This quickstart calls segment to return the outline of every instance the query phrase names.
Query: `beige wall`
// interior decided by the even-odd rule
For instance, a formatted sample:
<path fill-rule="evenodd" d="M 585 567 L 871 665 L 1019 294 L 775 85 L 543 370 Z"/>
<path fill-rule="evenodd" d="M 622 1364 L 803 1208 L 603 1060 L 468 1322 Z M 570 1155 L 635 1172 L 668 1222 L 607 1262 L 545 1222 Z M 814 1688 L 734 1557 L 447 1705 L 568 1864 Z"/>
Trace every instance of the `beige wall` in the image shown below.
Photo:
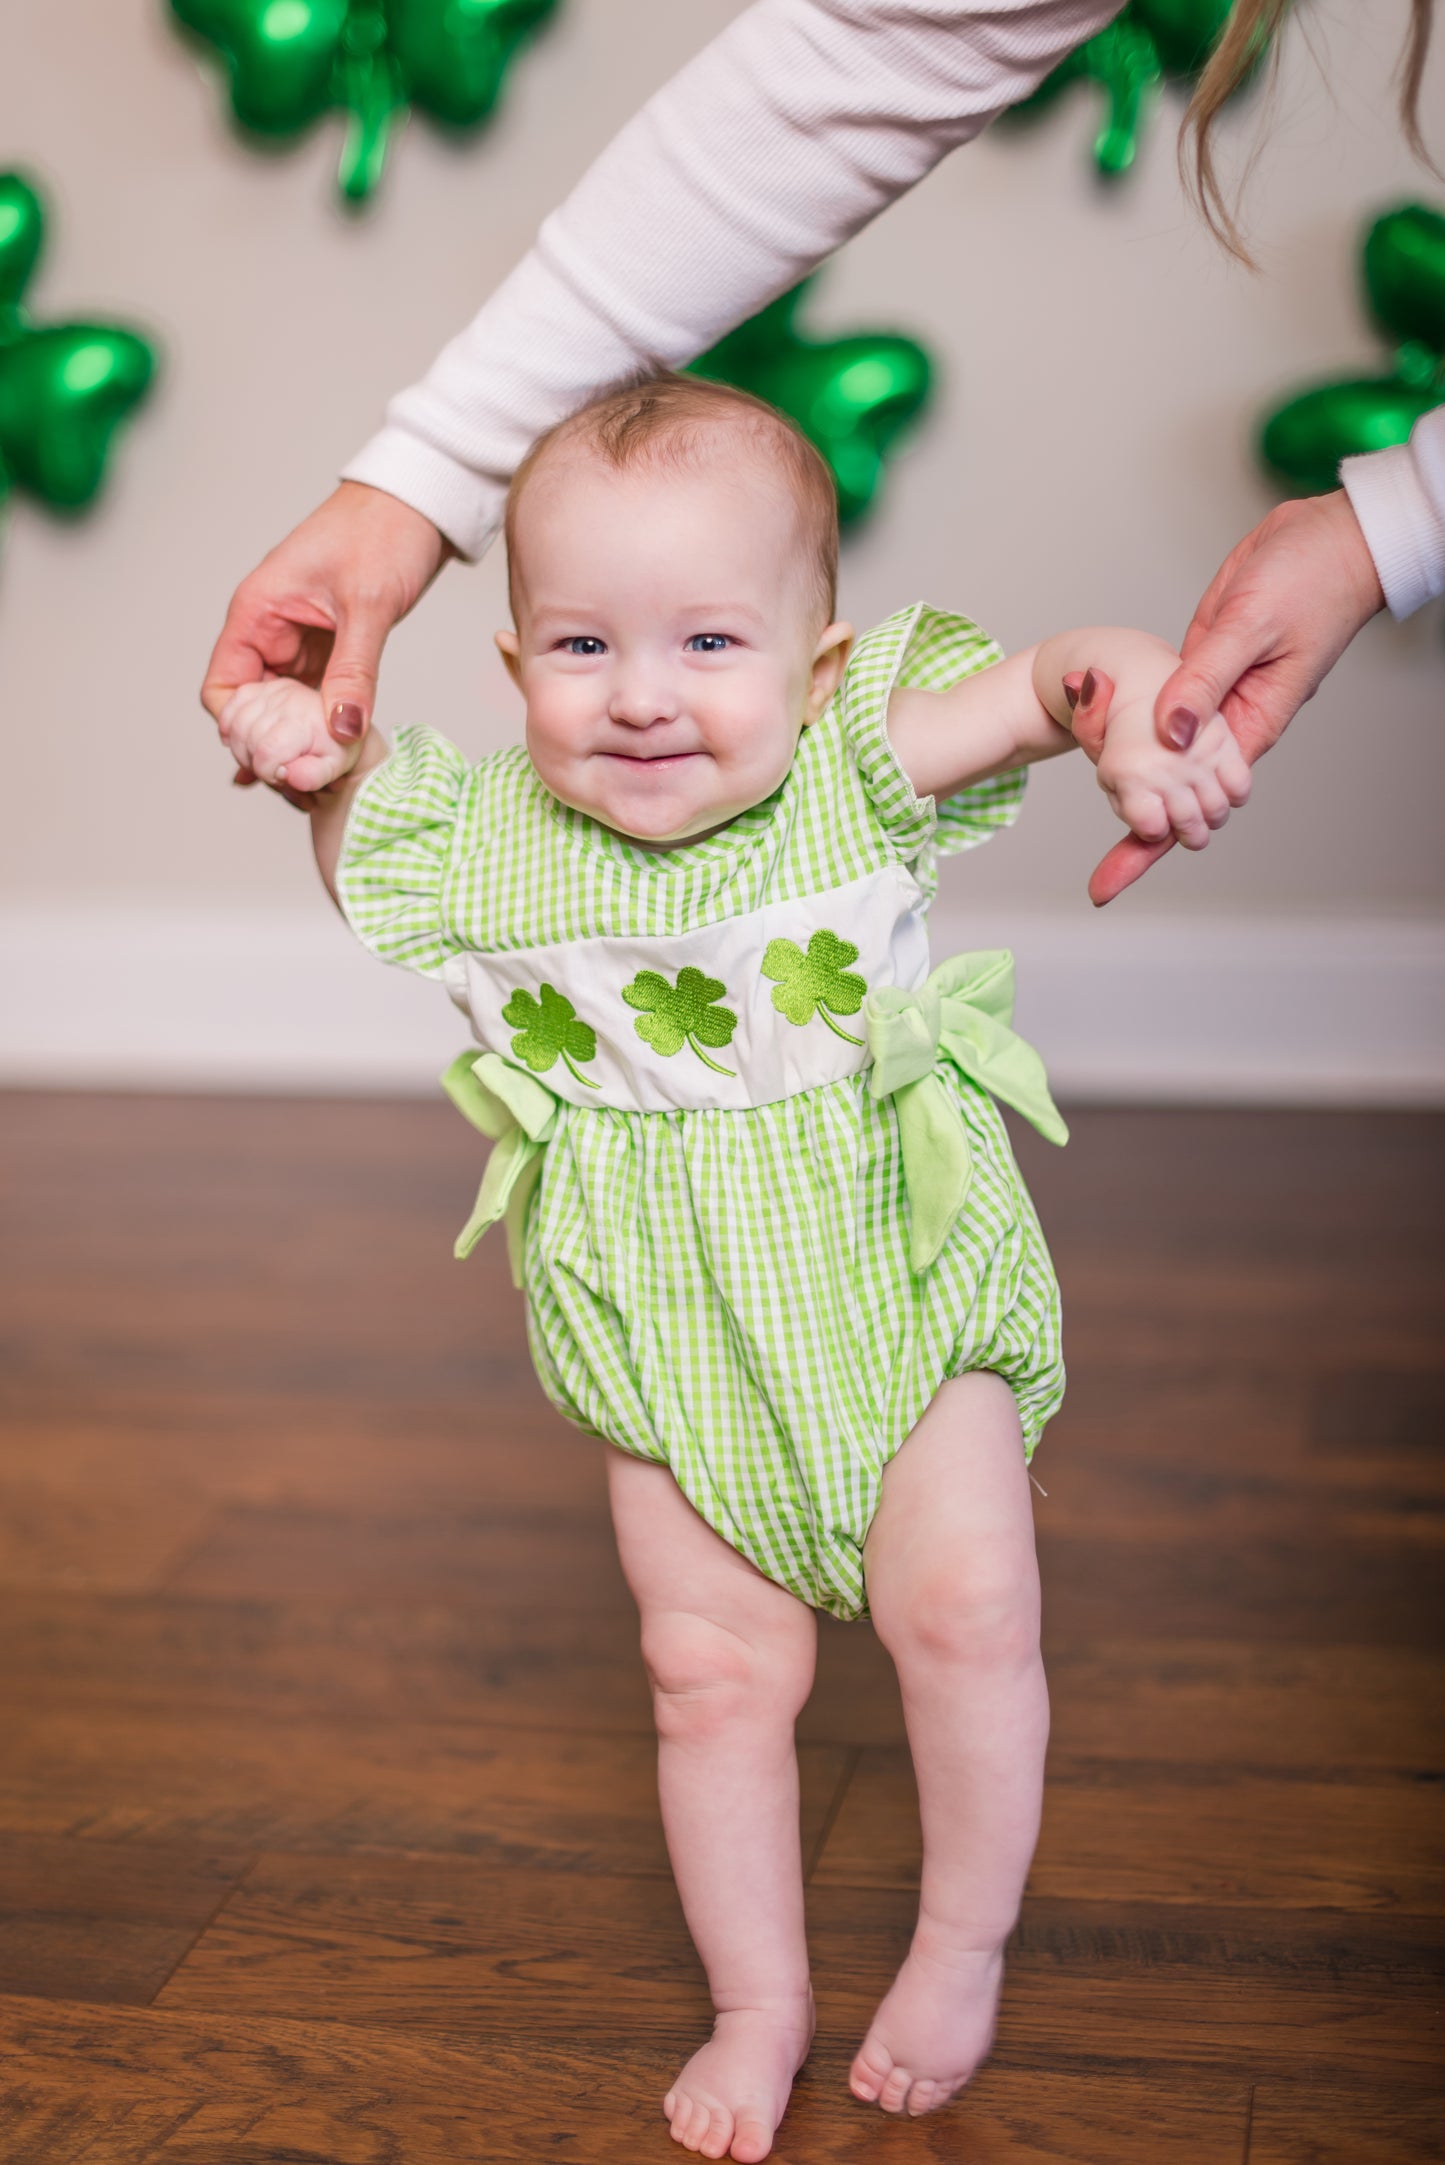
<path fill-rule="evenodd" d="M 165 381 L 123 448 L 108 501 L 89 523 L 64 529 L 20 504 L 0 544 L 0 687 L 9 801 L 3 877 L 9 901 L 92 900 L 99 916 L 137 904 L 316 906 L 301 824 L 276 802 L 234 793 L 194 692 L 232 584 L 322 493 L 393 387 L 413 376 L 522 251 L 542 215 L 643 95 L 736 10 L 725 0 L 569 0 L 555 30 L 522 60 L 491 135 L 457 152 L 417 123 L 399 146 L 379 208 L 349 223 L 330 207 L 335 125 L 289 156 L 258 157 L 228 136 L 215 83 L 166 27 L 161 0 L 7 0 L 0 161 L 33 164 L 52 184 L 56 215 L 38 306 L 132 315 L 165 340 Z M 1250 424 L 1261 405 L 1303 377 L 1376 362 L 1353 286 L 1357 229 L 1367 210 L 1434 188 L 1400 148 L 1387 80 L 1406 9 L 1312 10 L 1329 90 L 1297 35 L 1291 40 L 1276 129 L 1247 199 L 1264 277 L 1226 265 L 1181 204 L 1167 120 L 1157 126 L 1137 176 L 1109 197 L 1087 185 L 1083 98 L 1032 131 L 970 146 L 853 245 L 830 277 L 818 321 L 909 326 L 946 364 L 938 409 L 894 475 L 882 515 L 846 557 L 845 606 L 864 624 L 918 595 L 969 610 L 1013 645 L 1070 621 L 1134 620 L 1177 635 L 1219 557 L 1271 501 L 1249 458 Z M 1445 660 L 1438 610 L 1404 626 L 1372 625 L 1262 774 L 1254 805 L 1202 862 L 1176 856 L 1129 905 L 1140 918 L 1178 912 L 1430 913 L 1442 898 Z M 382 718 L 432 721 L 477 753 L 508 738 L 517 715 L 488 643 L 502 607 L 498 558 L 474 572 L 452 571 L 392 647 Z M 1110 823 L 1086 773 L 1043 773 L 1020 830 L 969 863 L 970 894 L 981 906 L 1082 910 L 1082 882 Z M 1445 71 L 1437 54 L 1427 101 L 1437 148 L 1445 143 Z"/>

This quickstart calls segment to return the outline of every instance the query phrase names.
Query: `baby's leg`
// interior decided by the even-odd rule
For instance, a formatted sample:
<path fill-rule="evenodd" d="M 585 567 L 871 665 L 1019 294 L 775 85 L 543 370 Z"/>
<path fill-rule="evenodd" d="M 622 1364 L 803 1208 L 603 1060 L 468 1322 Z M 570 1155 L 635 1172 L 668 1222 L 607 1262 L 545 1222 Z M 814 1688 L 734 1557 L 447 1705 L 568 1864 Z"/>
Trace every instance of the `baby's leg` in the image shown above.
<path fill-rule="evenodd" d="M 1038 1832 L 1049 1708 L 1039 1648 L 1039 1591 L 1028 1480 L 1013 1395 L 995 1375 L 973 1374 L 946 1383 L 883 1475 L 881 1501 L 865 1543 L 866 1580 L 874 1623 L 898 1670 L 920 1798 L 924 1855 L 919 1917 L 909 1955 L 876 2016 L 849 2076 L 854 2094 L 896 2112 L 920 2113 L 946 2101 L 970 2076 L 991 2042 L 1002 1971 L 1002 1947 L 1014 1923 Z"/>
<path fill-rule="evenodd" d="M 811 1688 L 817 1639 L 813 1611 L 760 1573 L 713 1532 L 682 1495 L 668 1469 L 613 1450 L 608 1453 L 611 1501 L 621 1560 L 640 1611 L 643 1657 L 651 1679 L 659 1744 L 659 1792 L 668 1847 L 687 1922 L 707 1973 L 717 2017 L 712 2038 L 687 2064 L 663 2103 L 674 2140 L 708 2158 L 765 2159 L 814 2029 L 804 1925 L 794 1721 Z"/>

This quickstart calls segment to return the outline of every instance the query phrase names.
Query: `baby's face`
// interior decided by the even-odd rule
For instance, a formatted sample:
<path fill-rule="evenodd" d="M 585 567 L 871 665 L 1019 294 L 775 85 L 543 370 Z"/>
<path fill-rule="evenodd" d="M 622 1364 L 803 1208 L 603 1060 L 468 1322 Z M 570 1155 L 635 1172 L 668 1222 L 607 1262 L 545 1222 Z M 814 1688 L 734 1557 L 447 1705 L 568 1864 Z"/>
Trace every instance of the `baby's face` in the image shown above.
<path fill-rule="evenodd" d="M 527 750 L 543 782 L 558 799 L 643 844 L 666 845 L 710 832 L 773 793 L 789 770 L 800 731 L 820 714 L 840 676 L 851 633 L 846 624 L 821 625 L 797 509 L 751 447 L 730 446 L 715 463 L 612 469 L 591 453 L 566 446 L 534 471 L 517 506 L 514 572 L 517 631 L 498 633 L 498 644 L 525 697 Z"/>

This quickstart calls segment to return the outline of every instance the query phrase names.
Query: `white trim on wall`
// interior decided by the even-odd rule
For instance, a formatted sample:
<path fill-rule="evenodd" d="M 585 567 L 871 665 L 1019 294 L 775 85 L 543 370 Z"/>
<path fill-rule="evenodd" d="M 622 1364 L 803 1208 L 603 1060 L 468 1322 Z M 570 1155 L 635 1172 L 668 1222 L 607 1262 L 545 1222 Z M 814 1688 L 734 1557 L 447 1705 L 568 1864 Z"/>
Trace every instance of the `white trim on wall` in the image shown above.
<path fill-rule="evenodd" d="M 932 915 L 935 957 L 966 947 L 1011 946 L 1018 959 L 1018 1024 L 1043 1052 L 1057 1094 L 1080 1101 L 1445 1105 L 1445 925 L 1427 918 L 1143 918 L 1118 905 L 1107 914 L 1015 914 L 1006 921 L 979 921 L 945 897 Z M 430 1093 L 441 1066 L 468 1041 L 465 1023 L 437 986 L 376 965 L 322 909 L 264 913 L 237 907 L 185 911 L 113 904 L 92 910 L 31 905 L 0 910 L 0 1085 L 204 1091 Z"/>

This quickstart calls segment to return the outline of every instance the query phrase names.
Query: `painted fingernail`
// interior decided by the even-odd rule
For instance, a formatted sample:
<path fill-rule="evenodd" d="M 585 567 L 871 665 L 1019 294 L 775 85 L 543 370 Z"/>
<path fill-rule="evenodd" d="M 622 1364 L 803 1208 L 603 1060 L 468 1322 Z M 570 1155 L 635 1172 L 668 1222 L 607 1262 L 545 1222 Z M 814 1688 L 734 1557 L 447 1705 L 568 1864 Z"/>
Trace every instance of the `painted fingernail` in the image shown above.
<path fill-rule="evenodd" d="M 1077 707 L 1080 697 L 1080 687 L 1070 684 L 1066 679 L 1063 686 L 1067 704 L 1071 711 Z"/>
<path fill-rule="evenodd" d="M 351 742 L 361 738 L 365 727 L 365 717 L 361 707 L 353 703 L 338 703 L 331 711 L 329 719 L 329 730 L 334 739 L 341 742 Z"/>
<path fill-rule="evenodd" d="M 1199 727 L 1199 718 L 1191 711 L 1181 706 L 1171 711 L 1166 722 L 1166 729 L 1172 743 L 1180 750 L 1188 749 L 1196 737 Z"/>
<path fill-rule="evenodd" d="M 1080 702 L 1086 706 L 1091 704 L 1096 692 L 1096 682 L 1093 670 L 1089 669 L 1085 674 L 1080 685 L 1079 696 Z"/>

